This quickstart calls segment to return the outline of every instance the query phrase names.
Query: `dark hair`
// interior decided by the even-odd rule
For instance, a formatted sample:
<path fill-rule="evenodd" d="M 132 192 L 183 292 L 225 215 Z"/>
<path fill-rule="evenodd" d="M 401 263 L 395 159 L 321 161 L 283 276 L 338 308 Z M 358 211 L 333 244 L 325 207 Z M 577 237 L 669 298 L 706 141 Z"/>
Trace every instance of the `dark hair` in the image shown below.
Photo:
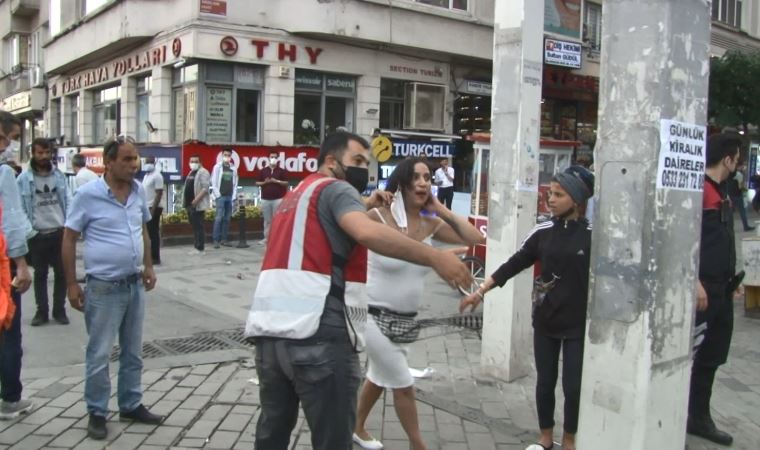
<path fill-rule="evenodd" d="M 124 135 L 120 135 L 115 137 L 108 139 L 104 145 L 103 150 L 103 158 L 104 162 L 107 160 L 113 161 L 117 159 L 118 151 L 120 146 L 128 143 L 134 145 L 135 145 L 135 140 L 128 136 Z"/>
<path fill-rule="evenodd" d="M 415 166 L 419 163 L 423 163 L 432 175 L 432 171 L 427 161 L 416 157 L 411 157 L 403 160 L 395 167 L 389 178 L 387 185 L 386 190 L 393 193 L 397 192 L 401 188 L 407 188 L 414 182 Z"/>
<path fill-rule="evenodd" d="M 71 163 L 72 167 L 77 167 L 81 168 L 86 167 L 86 160 L 85 156 L 79 153 L 72 155 Z"/>
<path fill-rule="evenodd" d="M 742 143 L 742 140 L 738 134 L 714 134 L 708 137 L 707 141 L 706 156 L 706 167 L 713 167 L 720 163 L 725 157 L 729 157 L 733 158 L 739 154 L 739 149 Z"/>
<path fill-rule="evenodd" d="M 16 125 L 20 127 L 22 126 L 21 120 L 12 114 L 6 111 L 0 110 L 0 127 L 5 135 L 10 134 L 13 130 L 13 126 Z"/>
<path fill-rule="evenodd" d="M 331 155 L 340 160 L 350 141 L 354 141 L 360 144 L 364 149 L 369 149 L 369 144 L 365 139 L 358 135 L 353 133 L 340 131 L 332 134 L 325 138 L 320 148 L 318 159 L 318 166 L 320 166 L 324 163 L 326 156 Z"/>
<path fill-rule="evenodd" d="M 33 140 L 31 145 L 32 153 L 35 147 L 39 147 L 46 150 L 50 150 L 52 152 L 54 149 L 52 144 L 50 140 L 45 138 L 38 137 Z"/>
<path fill-rule="evenodd" d="M 233 148 L 229 147 L 225 147 L 223 148 L 222 149 L 222 153 L 229 152 L 230 154 L 231 155 L 233 151 Z"/>

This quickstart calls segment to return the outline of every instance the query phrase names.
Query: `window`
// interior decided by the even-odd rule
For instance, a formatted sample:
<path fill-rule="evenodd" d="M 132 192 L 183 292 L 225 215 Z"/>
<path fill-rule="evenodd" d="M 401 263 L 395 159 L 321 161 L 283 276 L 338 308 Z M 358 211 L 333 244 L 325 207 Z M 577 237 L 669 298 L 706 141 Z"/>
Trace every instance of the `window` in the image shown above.
<path fill-rule="evenodd" d="M 296 69 L 294 123 L 294 144 L 317 145 L 329 134 L 338 130 L 354 131 L 354 103 L 356 88 L 356 78 L 351 76 L 328 74 L 307 70 L 300 70 Z"/>
<path fill-rule="evenodd" d="M 264 82 L 264 71 L 260 68 L 248 65 L 238 65 L 219 63 L 211 63 L 206 66 L 205 83 L 205 141 L 220 143 L 243 142 L 259 142 L 260 116 L 260 100 Z"/>
<path fill-rule="evenodd" d="M 63 133 L 61 126 L 61 98 L 51 100 L 50 105 L 50 110 L 48 116 L 50 132 L 50 138 L 59 138 Z"/>
<path fill-rule="evenodd" d="M 173 142 L 181 142 L 191 139 L 196 139 L 196 100 L 197 90 L 198 68 L 197 64 L 176 69 L 173 75 L 173 108 L 174 112 L 173 123 Z"/>
<path fill-rule="evenodd" d="M 80 143 L 79 113 L 80 103 L 80 95 L 73 95 L 65 98 L 66 107 L 68 115 L 68 125 L 64 134 L 68 139 L 65 140 L 72 145 L 79 145 Z"/>
<path fill-rule="evenodd" d="M 92 141 L 95 143 L 102 143 L 110 137 L 120 134 L 120 110 L 121 86 L 114 86 L 114 87 L 102 89 L 94 92 L 93 119 L 93 136 Z"/>
<path fill-rule="evenodd" d="M 136 137 L 138 142 L 148 142 L 150 139 L 148 128 L 146 124 L 150 119 L 149 101 L 150 97 L 152 82 L 152 78 L 148 75 L 147 77 L 139 78 L 136 83 L 137 117 Z"/>
<path fill-rule="evenodd" d="M 49 9 L 49 29 L 51 36 L 55 36 L 61 32 L 62 28 L 61 19 L 62 19 L 61 6 L 61 0 L 50 0 Z"/>
<path fill-rule="evenodd" d="M 429 5 L 455 10 L 467 11 L 468 1 L 466 0 L 417 0 L 415 2 Z"/>
<path fill-rule="evenodd" d="M 389 129 L 402 129 L 403 125 L 404 97 L 404 81 L 391 79 L 382 79 L 380 89 L 380 115 L 379 122 L 380 128 Z"/>
<path fill-rule="evenodd" d="M 712 5 L 712 19 L 740 29 L 742 25 L 741 19 L 742 13 L 742 0 L 713 0 Z"/>
<path fill-rule="evenodd" d="M 29 61 L 29 35 L 21 34 L 14 34 L 11 39 L 11 54 L 10 67 L 12 71 L 17 67 L 21 68 L 28 65 Z"/>
<path fill-rule="evenodd" d="M 94 11 L 110 2 L 112 0 L 82 0 L 82 16 L 89 14 Z"/>
<path fill-rule="evenodd" d="M 583 30 L 584 30 L 583 41 L 589 46 L 591 50 L 597 52 L 601 50 L 601 38 L 602 16 L 602 5 L 589 2 L 585 2 L 585 10 Z"/>

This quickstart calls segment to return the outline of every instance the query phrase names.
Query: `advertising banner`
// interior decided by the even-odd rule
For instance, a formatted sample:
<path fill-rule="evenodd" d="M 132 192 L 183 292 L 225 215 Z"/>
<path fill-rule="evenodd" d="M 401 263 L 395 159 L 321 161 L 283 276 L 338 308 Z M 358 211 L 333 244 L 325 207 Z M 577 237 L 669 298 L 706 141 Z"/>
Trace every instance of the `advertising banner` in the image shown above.
<path fill-rule="evenodd" d="M 229 147 L 233 149 L 232 156 L 232 166 L 238 168 L 238 174 L 241 179 L 257 177 L 262 169 L 268 166 L 268 159 L 271 152 L 277 152 L 279 165 L 287 171 L 290 179 L 301 179 L 317 171 L 318 148 L 305 146 L 299 147 L 251 145 L 235 145 L 231 146 L 213 145 L 198 143 L 183 144 L 182 153 L 182 175 L 186 176 L 189 171 L 189 158 L 195 155 L 199 156 L 203 165 L 207 170 L 211 171 L 216 163 L 221 161 L 223 148 Z"/>

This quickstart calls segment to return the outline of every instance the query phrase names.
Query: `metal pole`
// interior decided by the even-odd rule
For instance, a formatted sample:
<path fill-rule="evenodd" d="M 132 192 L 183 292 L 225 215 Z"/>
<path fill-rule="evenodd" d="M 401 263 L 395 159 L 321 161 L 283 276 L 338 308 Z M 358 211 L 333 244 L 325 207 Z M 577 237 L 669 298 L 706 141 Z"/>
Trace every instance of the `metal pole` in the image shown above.
<path fill-rule="evenodd" d="M 544 0 L 495 0 L 493 82 L 492 132 L 489 173 L 489 212 L 486 271 L 491 273 L 518 249 L 522 240 L 535 225 L 538 185 L 540 107 L 543 57 Z M 485 302 L 481 362 L 483 372 L 508 381 L 524 376 L 531 370 L 532 356 L 530 351 L 532 344 L 530 301 L 532 286 L 532 275 L 526 271 L 513 279 L 502 289 L 492 291 Z"/>
<path fill-rule="evenodd" d="M 595 158 L 597 199 L 595 211 L 587 330 L 585 346 L 578 447 L 587 450 L 618 448 L 641 449 L 684 448 L 691 357 L 695 278 L 698 255 L 704 167 L 696 164 L 674 171 L 664 168 L 662 160 L 680 142 L 697 147 L 706 122 L 709 57 L 710 3 L 705 0 L 606 0 L 604 7 L 598 140 Z M 670 121 L 678 121 L 677 127 L 687 127 L 692 143 L 678 131 L 673 135 Z M 698 158 L 684 153 L 679 158 Z"/>
<path fill-rule="evenodd" d="M 241 194 L 238 199 L 240 215 L 238 223 L 239 227 L 239 241 L 236 248 L 248 248 L 249 246 L 246 239 L 246 228 L 245 207 L 244 198 Z"/>

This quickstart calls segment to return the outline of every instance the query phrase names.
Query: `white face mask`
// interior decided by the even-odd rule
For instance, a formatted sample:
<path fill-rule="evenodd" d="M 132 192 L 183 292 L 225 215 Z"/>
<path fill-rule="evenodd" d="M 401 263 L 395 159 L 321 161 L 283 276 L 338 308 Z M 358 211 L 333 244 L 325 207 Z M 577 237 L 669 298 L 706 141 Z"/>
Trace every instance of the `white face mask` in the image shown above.
<path fill-rule="evenodd" d="M 200 164 L 199 163 L 195 163 L 191 162 L 189 165 L 192 171 L 198 170 L 200 166 Z"/>
<path fill-rule="evenodd" d="M 277 165 L 277 158 L 270 158 L 269 161 L 270 165 L 273 166 Z"/>
<path fill-rule="evenodd" d="M 15 140 L 11 140 L 7 148 L 6 147 L 6 151 L 13 153 L 18 153 L 21 147 L 20 142 L 21 141 Z"/>
<path fill-rule="evenodd" d="M 146 172 L 151 172 L 155 170 L 155 164 L 147 163 L 143 165 L 143 170 Z"/>
<path fill-rule="evenodd" d="M 229 156 L 224 156 L 223 158 L 223 162 L 225 163 L 229 163 L 231 159 Z"/>

